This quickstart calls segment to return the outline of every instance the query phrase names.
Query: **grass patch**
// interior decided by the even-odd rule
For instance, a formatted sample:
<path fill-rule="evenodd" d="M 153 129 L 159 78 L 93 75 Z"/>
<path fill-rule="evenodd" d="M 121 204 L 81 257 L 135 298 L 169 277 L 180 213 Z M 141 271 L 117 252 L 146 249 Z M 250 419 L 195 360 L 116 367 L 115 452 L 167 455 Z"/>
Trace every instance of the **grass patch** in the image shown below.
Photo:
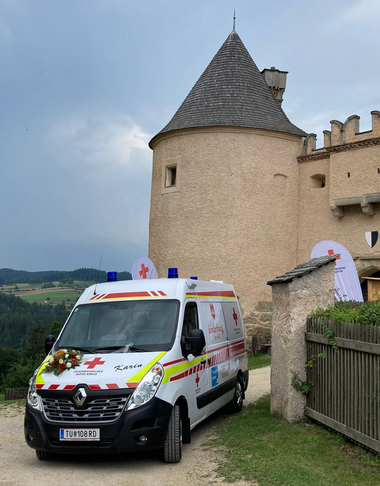
<path fill-rule="evenodd" d="M 271 363 L 271 356 L 270 356 L 265 353 L 256 353 L 252 354 L 248 354 L 248 369 L 250 370 L 262 368 L 270 365 Z"/>
<path fill-rule="evenodd" d="M 42 303 L 46 301 L 49 296 L 50 300 L 50 303 L 60 303 L 64 300 L 65 302 L 68 298 L 71 303 L 75 303 L 78 298 L 81 294 L 81 292 L 69 290 L 55 291 L 48 291 L 40 293 L 31 293 L 19 294 L 19 297 L 26 301 L 31 303 L 33 302 Z"/>
<path fill-rule="evenodd" d="M 287 486 L 304 486 L 308 484 L 315 486 L 338 486 L 359 485 L 374 486 L 380 484 L 380 458 L 375 455 L 347 442 L 344 438 L 310 422 L 302 422 L 295 424 L 284 423 L 279 417 L 270 416 L 270 397 L 266 396 L 256 403 L 245 408 L 242 413 L 228 418 L 217 432 L 218 437 L 214 442 L 214 446 L 221 446 L 223 450 L 217 472 L 231 482 L 241 479 L 256 481 L 262 486 L 268 485 Z"/>
<path fill-rule="evenodd" d="M 9 400 L 5 401 L 5 394 L 0 394 L 0 403 L 2 406 L 17 403 L 15 404 L 19 404 L 21 407 L 25 406 L 26 402 L 26 399 Z"/>

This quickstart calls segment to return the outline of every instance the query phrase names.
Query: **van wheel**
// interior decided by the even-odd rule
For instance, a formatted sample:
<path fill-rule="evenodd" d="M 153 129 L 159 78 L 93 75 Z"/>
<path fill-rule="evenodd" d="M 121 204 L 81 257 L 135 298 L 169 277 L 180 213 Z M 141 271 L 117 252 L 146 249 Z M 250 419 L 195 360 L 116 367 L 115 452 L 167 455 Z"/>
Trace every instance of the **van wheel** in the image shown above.
<path fill-rule="evenodd" d="M 234 396 L 232 400 L 227 404 L 227 411 L 230 413 L 237 413 L 241 411 L 243 406 L 244 391 L 244 387 L 243 383 L 239 377 L 238 377 L 236 382 Z"/>
<path fill-rule="evenodd" d="M 52 453 L 44 451 L 38 450 L 36 450 L 36 455 L 39 460 L 48 460 L 52 459 L 53 456 Z"/>
<path fill-rule="evenodd" d="M 182 455 L 182 422 L 180 416 L 180 408 L 177 404 L 173 408 L 168 427 L 168 429 L 164 445 L 164 462 L 169 463 L 176 463 L 180 462 Z"/>

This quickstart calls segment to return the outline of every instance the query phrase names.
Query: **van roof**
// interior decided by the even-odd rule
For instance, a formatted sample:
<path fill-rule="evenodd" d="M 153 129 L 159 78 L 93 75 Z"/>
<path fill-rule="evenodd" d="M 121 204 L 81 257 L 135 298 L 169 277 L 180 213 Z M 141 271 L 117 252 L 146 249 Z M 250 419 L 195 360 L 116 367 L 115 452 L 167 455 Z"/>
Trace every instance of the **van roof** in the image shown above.
<path fill-rule="evenodd" d="M 221 299 L 236 299 L 233 286 L 219 282 L 211 282 L 187 279 L 167 279 L 160 279 L 128 280 L 114 282 L 100 283 L 87 288 L 79 299 L 77 304 L 83 304 L 108 301 L 144 299 L 174 299 L 183 300 L 184 298 L 199 297 Z"/>

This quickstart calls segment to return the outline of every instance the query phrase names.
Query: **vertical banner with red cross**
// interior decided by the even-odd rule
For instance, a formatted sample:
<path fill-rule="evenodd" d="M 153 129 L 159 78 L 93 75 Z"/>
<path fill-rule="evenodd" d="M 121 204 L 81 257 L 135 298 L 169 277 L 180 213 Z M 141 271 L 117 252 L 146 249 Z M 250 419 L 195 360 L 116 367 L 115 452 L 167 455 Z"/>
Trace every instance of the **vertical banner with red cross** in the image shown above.
<path fill-rule="evenodd" d="M 335 295 L 338 300 L 344 301 L 353 300 L 359 302 L 363 302 L 363 296 L 361 287 L 355 264 L 349 251 L 341 244 L 335 241 L 329 240 L 325 240 L 316 244 L 313 248 L 311 254 L 311 258 L 314 258 L 328 255 L 339 254 L 339 256 L 335 262 L 335 280 L 334 289 Z"/>

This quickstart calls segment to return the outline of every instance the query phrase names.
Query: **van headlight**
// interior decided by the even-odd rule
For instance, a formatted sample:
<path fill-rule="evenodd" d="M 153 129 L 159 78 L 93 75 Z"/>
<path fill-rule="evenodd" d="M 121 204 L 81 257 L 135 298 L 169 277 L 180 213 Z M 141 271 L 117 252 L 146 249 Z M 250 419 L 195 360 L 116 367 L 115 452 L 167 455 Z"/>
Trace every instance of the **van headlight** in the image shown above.
<path fill-rule="evenodd" d="M 164 376 L 164 370 L 160 363 L 156 363 L 146 374 L 140 382 L 131 397 L 128 403 L 127 410 L 133 409 L 143 405 L 150 401 L 156 393 L 161 383 Z"/>
<path fill-rule="evenodd" d="M 27 397 L 27 401 L 30 406 L 36 410 L 40 410 L 41 412 L 41 400 L 36 390 L 36 375 L 35 373 L 31 379 L 30 379 L 29 383 L 29 387 Z"/>

